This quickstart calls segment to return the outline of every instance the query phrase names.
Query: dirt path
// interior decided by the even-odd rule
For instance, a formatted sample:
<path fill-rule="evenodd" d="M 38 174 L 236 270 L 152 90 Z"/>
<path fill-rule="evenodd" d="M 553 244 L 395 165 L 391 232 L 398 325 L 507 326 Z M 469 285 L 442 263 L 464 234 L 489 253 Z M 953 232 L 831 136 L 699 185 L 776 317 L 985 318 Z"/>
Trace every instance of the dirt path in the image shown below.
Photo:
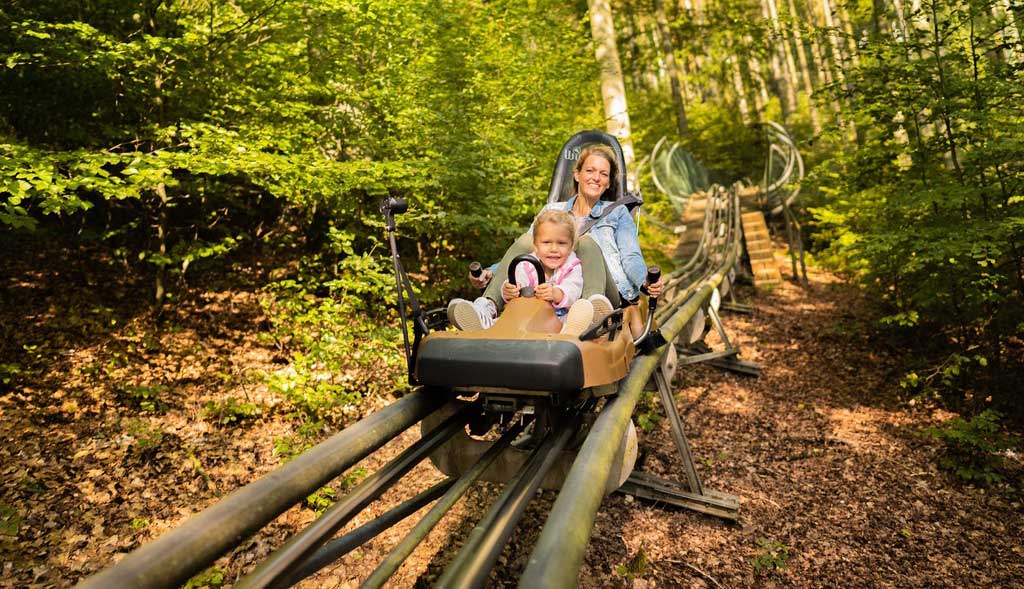
<path fill-rule="evenodd" d="M 894 358 L 875 354 L 863 327 L 866 315 L 857 293 L 826 274 L 814 273 L 809 292 L 786 284 L 767 294 L 741 290 L 740 299 L 757 307 L 753 315 L 727 315 L 726 325 L 748 359 L 762 363 L 765 372 L 757 380 L 696 365 L 678 373 L 675 394 L 706 486 L 741 496 L 741 518 L 737 525 L 613 494 L 603 503 L 580 576 L 580 587 L 1019 587 L 1024 576 L 1024 517 L 1019 503 L 1004 494 L 962 487 L 934 467 L 935 445 L 914 433 L 949 416 L 938 410 L 909 406 L 899 398 Z M 30 372 L 0 391 L 0 504 L 3 527 L 0 533 L 0 588 L 68 587 L 281 463 L 278 440 L 295 436 L 298 425 L 253 374 L 282 366 L 272 350 L 259 342 L 260 314 L 253 292 L 211 289 L 158 327 L 140 312 L 81 296 L 97 286 L 61 281 L 59 277 L 10 273 L 5 289 L 6 350 L 18 350 L 19 365 Z M 484 485 L 470 492 L 392 579 L 391 587 L 428 587 L 499 489 Z M 309 507 L 296 507 L 217 564 L 223 579 L 212 576 L 207 587 L 225 586 L 315 515 Z M 305 587 L 356 587 L 411 525 L 408 520 L 301 585 Z M 534 501 L 491 577 L 492 587 L 514 587 L 555 495 L 547 491 Z M 680 472 L 664 420 L 640 438 L 648 470 L 670 477 Z M 205 402 L 231 397 L 256 400 L 270 408 L 260 417 L 225 426 L 202 414 Z M 424 464 L 348 527 L 353 527 L 442 477 Z M 370 471 L 416 439 L 412 430 L 360 465 Z M 165 383 L 153 393 L 163 407 L 158 413 L 140 410 L 138 397 L 156 382 Z"/>

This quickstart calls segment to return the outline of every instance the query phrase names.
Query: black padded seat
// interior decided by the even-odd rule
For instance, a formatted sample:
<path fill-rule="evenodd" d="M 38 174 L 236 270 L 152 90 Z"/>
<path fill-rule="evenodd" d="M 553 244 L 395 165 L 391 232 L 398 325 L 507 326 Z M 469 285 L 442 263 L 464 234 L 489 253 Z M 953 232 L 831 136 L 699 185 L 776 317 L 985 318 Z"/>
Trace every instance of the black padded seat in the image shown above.
<path fill-rule="evenodd" d="M 493 387 L 507 389 L 569 393 L 582 390 L 584 382 L 583 360 L 579 348 L 573 343 L 562 340 L 463 339 L 453 338 L 429 338 L 422 343 L 417 356 L 417 378 L 420 384 L 453 387 Z"/>
<path fill-rule="evenodd" d="M 614 153 L 617 161 L 617 172 L 610 180 L 609 186 L 600 199 L 608 201 L 616 201 L 627 193 L 626 187 L 625 162 L 621 146 L 614 136 L 598 130 L 590 130 L 580 132 L 572 136 L 563 146 L 559 154 L 558 160 L 553 171 L 549 188 L 548 203 L 563 202 L 568 200 L 577 193 L 574 184 L 573 171 L 580 152 L 584 146 L 591 144 L 603 144 L 609 146 Z"/>

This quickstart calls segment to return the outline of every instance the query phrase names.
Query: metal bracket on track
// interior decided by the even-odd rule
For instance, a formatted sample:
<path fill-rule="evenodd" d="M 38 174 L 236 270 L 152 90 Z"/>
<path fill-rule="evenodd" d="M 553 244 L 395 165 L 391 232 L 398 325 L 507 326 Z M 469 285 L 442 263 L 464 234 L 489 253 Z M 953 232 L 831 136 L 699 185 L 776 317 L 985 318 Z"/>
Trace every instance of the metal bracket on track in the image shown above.
<path fill-rule="evenodd" d="M 676 407 L 669 383 L 677 364 L 672 360 L 662 363 L 652 376 L 658 392 L 661 404 L 669 421 L 672 437 L 682 460 L 686 484 L 635 470 L 617 491 L 641 498 L 665 503 L 733 521 L 738 520 L 739 500 L 736 496 L 707 489 L 703 485 L 697 472 L 690 447 L 685 435 L 682 419 Z"/>
<path fill-rule="evenodd" d="M 738 355 L 740 351 L 738 347 L 731 344 L 717 311 L 715 305 L 709 305 L 706 311 L 725 346 L 723 351 L 702 351 L 684 350 L 680 353 L 683 357 L 678 360 L 679 366 L 704 362 L 711 366 L 753 376 L 760 376 L 761 370 L 760 364 L 739 359 Z"/>

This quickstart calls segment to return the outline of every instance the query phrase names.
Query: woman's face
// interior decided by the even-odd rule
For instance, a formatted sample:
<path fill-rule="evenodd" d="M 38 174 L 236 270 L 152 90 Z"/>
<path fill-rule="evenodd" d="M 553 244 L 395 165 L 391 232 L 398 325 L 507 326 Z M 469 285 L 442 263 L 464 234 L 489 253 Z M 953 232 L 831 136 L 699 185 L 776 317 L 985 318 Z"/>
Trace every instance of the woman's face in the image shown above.
<path fill-rule="evenodd" d="M 611 166 L 607 159 L 597 154 L 592 154 L 587 157 L 579 171 L 574 171 L 574 177 L 579 187 L 579 195 L 591 202 L 597 201 L 609 186 Z"/>

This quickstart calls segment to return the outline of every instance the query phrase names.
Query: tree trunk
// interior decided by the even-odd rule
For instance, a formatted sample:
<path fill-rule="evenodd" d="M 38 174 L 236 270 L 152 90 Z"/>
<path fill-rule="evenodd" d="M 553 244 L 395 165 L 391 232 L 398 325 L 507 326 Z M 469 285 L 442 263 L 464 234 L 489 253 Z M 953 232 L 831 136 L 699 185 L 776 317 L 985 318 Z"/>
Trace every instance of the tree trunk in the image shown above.
<path fill-rule="evenodd" d="M 611 9 L 608 0 L 588 0 L 592 34 L 595 44 L 596 58 L 601 70 L 601 87 L 607 131 L 618 139 L 621 145 L 625 159 L 627 183 L 631 191 L 635 185 L 634 152 L 625 91 L 619 57 L 616 45 L 616 39 Z"/>
<path fill-rule="evenodd" d="M 670 83 L 672 96 L 676 111 L 677 130 L 680 137 L 685 137 L 688 131 L 687 127 L 686 106 L 681 93 L 679 74 L 676 63 L 671 35 L 661 0 L 653 0 L 653 6 L 655 13 L 655 17 L 661 41 L 661 47 Z"/>
<path fill-rule="evenodd" d="M 838 19 L 846 35 L 845 42 L 846 51 L 852 65 L 855 68 L 859 67 L 859 56 L 857 46 L 857 40 L 852 25 L 851 21 L 844 5 L 838 0 L 835 5 L 837 10 Z"/>
<path fill-rule="evenodd" d="M 1014 12 L 1011 8 L 1010 4 L 1010 0 L 996 0 L 996 3 L 992 5 L 991 12 L 993 17 L 996 22 L 1003 21 L 1000 33 L 1005 46 L 1004 53 L 1004 57 L 1008 63 L 1017 64 L 1020 62 L 1021 43 L 1020 32 L 1020 22 L 1015 19 Z"/>
<path fill-rule="evenodd" d="M 158 217 L 156 229 L 159 252 L 161 256 L 160 263 L 156 264 L 154 301 L 156 313 L 160 312 L 166 291 L 165 286 L 165 278 L 166 270 L 163 262 L 167 255 L 167 209 L 169 200 L 166 191 L 165 184 L 161 182 L 156 185 L 154 192 L 158 199 Z"/>
<path fill-rule="evenodd" d="M 787 83 L 787 94 L 795 111 L 798 107 L 797 95 L 797 91 L 799 84 L 795 61 L 784 31 L 779 21 L 778 11 L 775 0 L 766 0 L 766 3 L 776 39 L 775 44 L 778 49 L 781 59 L 785 66 L 785 75 Z"/>
<path fill-rule="evenodd" d="M 797 103 L 794 87 L 789 82 L 789 77 L 786 71 L 783 44 L 769 39 L 769 49 L 770 61 L 769 65 L 772 71 L 773 84 L 778 94 L 783 125 L 787 122 L 791 113 L 795 112 Z M 769 7 L 770 0 L 761 0 L 762 15 L 766 20 L 773 23 L 773 31 L 776 31 L 775 37 L 778 37 L 771 14 Z"/>
<path fill-rule="evenodd" d="M 808 107 L 813 129 L 815 134 L 820 134 L 821 130 L 821 124 L 814 99 L 814 88 L 811 77 L 810 70 L 810 66 L 808 61 L 800 28 L 801 19 L 796 9 L 794 0 L 788 0 L 788 7 L 792 24 L 792 31 L 797 54 L 800 64 L 801 75 L 808 100 Z"/>
<path fill-rule="evenodd" d="M 842 52 L 838 38 L 838 32 L 835 25 L 829 0 L 822 0 L 822 9 L 826 27 L 829 29 L 828 36 L 832 51 L 833 62 L 835 67 L 836 82 L 842 87 L 845 96 L 847 88 Z M 849 136 L 859 142 L 859 135 L 855 126 L 852 120 L 845 122 L 849 127 Z"/>
<path fill-rule="evenodd" d="M 737 100 L 741 115 L 744 125 L 748 125 L 751 123 L 750 110 L 746 95 L 745 85 L 743 81 L 741 68 L 738 58 L 733 56 L 728 58 L 732 66 L 732 71 L 734 88 L 737 95 Z"/>
<path fill-rule="evenodd" d="M 758 120 L 763 122 L 766 119 L 764 114 L 768 104 L 769 100 L 767 85 L 762 71 L 761 64 L 757 56 L 752 55 L 748 62 L 748 68 L 753 82 L 756 87 L 754 94 L 754 99 L 755 109 L 758 114 Z M 753 47 L 753 41 L 750 35 L 746 34 L 744 38 L 745 47 Z"/>

